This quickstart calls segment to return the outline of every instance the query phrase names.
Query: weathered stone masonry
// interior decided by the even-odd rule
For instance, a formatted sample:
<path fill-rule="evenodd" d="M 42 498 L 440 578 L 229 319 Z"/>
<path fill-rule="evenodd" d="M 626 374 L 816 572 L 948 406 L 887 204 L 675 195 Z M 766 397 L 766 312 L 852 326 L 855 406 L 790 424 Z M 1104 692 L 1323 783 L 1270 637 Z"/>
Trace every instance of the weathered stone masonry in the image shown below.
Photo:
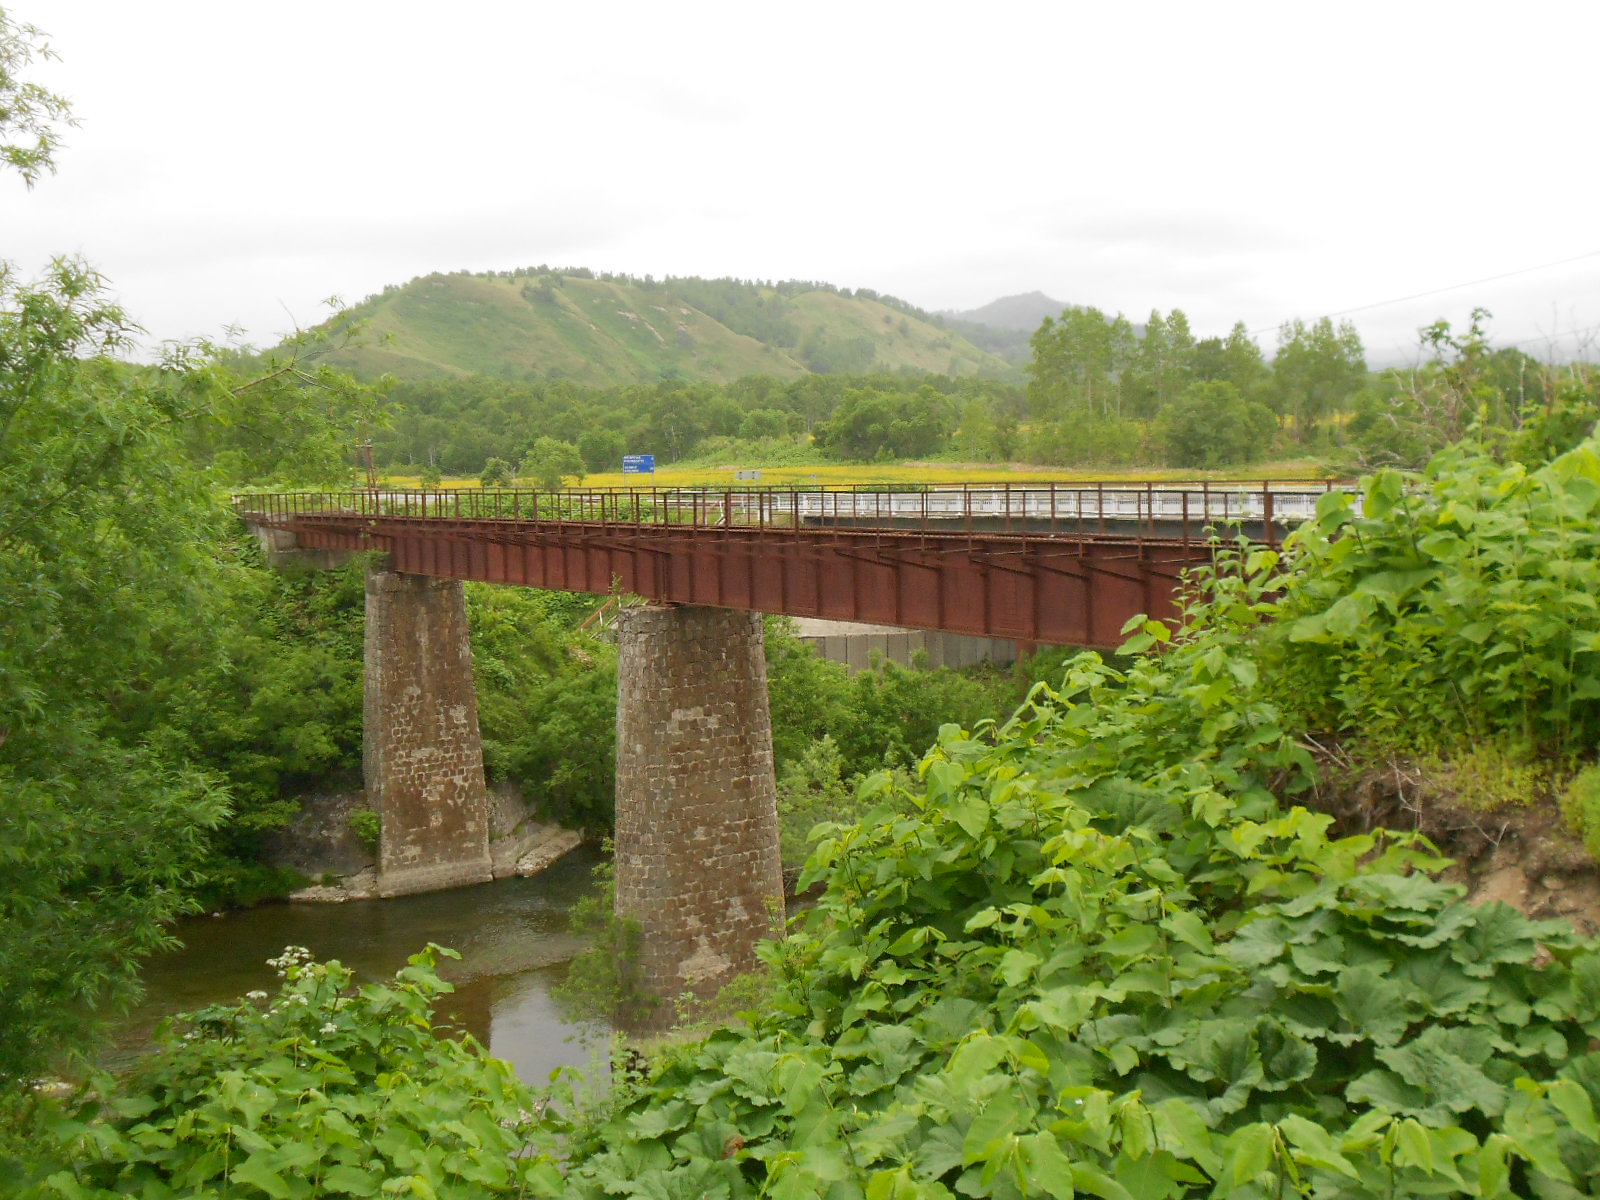
<path fill-rule="evenodd" d="M 759 614 L 715 608 L 646 606 L 627 610 L 618 618 L 619 696 L 617 724 L 616 905 L 619 915 L 636 919 L 642 930 L 642 974 L 647 987 L 670 1001 L 685 992 L 707 999 L 729 978 L 756 965 L 755 945 L 781 928 L 782 886 L 762 620 Z"/>
<path fill-rule="evenodd" d="M 487 794 L 462 582 L 371 569 L 366 582 L 364 733 L 364 772 L 369 802 L 382 818 L 378 890 L 385 897 L 487 881 L 491 875 Z"/>

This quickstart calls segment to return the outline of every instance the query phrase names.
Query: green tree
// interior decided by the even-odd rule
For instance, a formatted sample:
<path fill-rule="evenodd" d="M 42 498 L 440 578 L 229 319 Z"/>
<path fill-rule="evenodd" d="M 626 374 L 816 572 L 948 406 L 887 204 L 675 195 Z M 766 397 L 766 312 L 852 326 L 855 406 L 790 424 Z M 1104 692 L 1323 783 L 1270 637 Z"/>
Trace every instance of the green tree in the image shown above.
<path fill-rule="evenodd" d="M 576 443 L 585 466 L 590 473 L 618 470 L 627 447 L 621 432 L 609 427 L 595 427 L 583 431 Z"/>
<path fill-rule="evenodd" d="M 1311 441 L 1320 422 L 1335 412 L 1343 410 L 1366 382 L 1367 372 L 1362 344 L 1353 324 L 1342 322 L 1336 327 L 1326 316 L 1309 327 L 1298 318 L 1280 327 L 1278 349 L 1272 364 L 1274 408 L 1282 416 L 1293 417 L 1296 437 L 1303 442 Z"/>
<path fill-rule="evenodd" d="M 13 20 L 4 7 L 0 7 L 0 161 L 18 171 L 30 188 L 44 172 L 55 172 L 54 155 L 60 144 L 60 129 L 75 124 L 68 101 L 23 76 L 35 61 L 54 57 L 39 29 Z"/>
<path fill-rule="evenodd" d="M 1233 384 L 1247 399 L 1264 399 L 1270 384 L 1270 370 L 1259 346 L 1249 333 L 1243 321 L 1238 321 L 1231 329 L 1223 345 L 1224 380 Z"/>
<path fill-rule="evenodd" d="M 264 835 L 286 823 L 299 808 L 298 795 L 343 779 L 358 787 L 361 758 L 365 563 L 357 560 L 337 571 L 265 570 L 253 538 L 241 528 L 217 537 L 208 549 L 220 567 L 207 580 L 205 628 L 184 641 L 171 641 L 158 670 L 149 667 L 143 681 L 144 703 L 124 719 L 125 732 L 169 761 L 198 764 L 227 787 L 234 811 L 212 840 L 202 887 L 209 903 L 248 899 L 283 885 L 282 876 L 257 864 Z"/>
<path fill-rule="evenodd" d="M 486 488 L 511 486 L 512 478 L 511 464 L 501 457 L 491 457 L 487 461 L 480 476 L 480 485 Z"/>
<path fill-rule="evenodd" d="M 1043 422 L 1037 423 L 1025 441 L 1022 452 L 1028 461 L 1064 466 L 1124 466 L 1141 460 L 1145 453 L 1145 437 L 1140 423 L 1128 419 L 1087 417 L 1076 421 Z"/>
<path fill-rule="evenodd" d="M 964 457 L 978 461 L 995 462 L 1009 462 L 1018 445 L 1018 424 L 1010 414 L 998 413 L 992 401 L 986 396 L 976 396 L 967 400 L 962 410 L 960 426 L 955 439 L 958 452 Z"/>
<path fill-rule="evenodd" d="M 297 342 L 278 364 L 252 379 L 242 378 L 205 343 L 168 347 L 157 367 L 118 362 L 137 330 L 90 266 L 59 259 L 33 284 L 0 262 L 0 629 L 0 973 L 0 1101 L 52 1064 L 59 1053 L 86 1047 L 100 1019 L 137 994 L 139 958 L 170 943 L 169 922 L 181 912 L 230 804 L 217 779 L 163 739 L 160 684 L 209 629 L 227 565 L 213 550 L 233 520 L 210 489 L 220 474 L 243 483 L 264 472 L 326 478 L 348 468 L 347 445 L 329 459 L 337 439 L 326 426 L 345 398 L 366 393 L 309 368 Z M 0 158 L 30 180 L 53 165 L 54 129 L 68 118 L 64 102 L 29 85 L 16 74 L 41 52 L 36 33 L 0 14 Z M 263 453 L 233 442 L 226 470 L 209 470 L 221 457 L 195 451 L 228 443 L 229 430 L 281 420 L 292 411 L 296 445 Z"/>
<path fill-rule="evenodd" d="M 816 445 L 824 454 L 838 458 L 866 460 L 919 457 L 936 453 L 945 443 L 956 424 L 951 401 L 926 384 L 913 393 L 862 388 L 848 390 L 830 419 L 816 430 Z"/>
<path fill-rule="evenodd" d="M 1218 381 L 1230 383 L 1244 398 L 1265 401 L 1269 398 L 1271 375 L 1258 344 L 1250 336 L 1243 322 L 1236 322 L 1226 339 L 1213 337 L 1199 340 L 1195 345 L 1194 366 L 1194 379 L 1205 382 Z"/>
<path fill-rule="evenodd" d="M 1083 412 L 1101 418 L 1121 415 L 1120 376 L 1127 366 L 1133 350 L 1133 329 L 1123 317 L 1109 318 L 1095 307 L 1066 309 L 1058 319 L 1046 318 L 1031 340 L 1033 355 L 1030 365 L 1029 401 L 1035 415 L 1059 417 Z"/>
<path fill-rule="evenodd" d="M 1255 461 L 1270 446 L 1276 425 L 1271 411 L 1261 404 L 1245 399 L 1233 384 L 1223 381 L 1193 382 L 1176 401 L 1163 409 L 1155 426 L 1168 465 L 1211 469 Z"/>
<path fill-rule="evenodd" d="M 847 374 L 862 373 L 870 370 L 876 355 L 876 347 L 871 337 L 865 335 L 845 339 L 829 337 L 823 328 L 819 326 L 811 331 L 798 347 L 798 356 L 808 370 L 821 374 Z"/>
<path fill-rule="evenodd" d="M 1155 416 L 1167 405 L 1176 400 L 1195 377 L 1196 346 L 1186 317 L 1181 310 L 1174 310 L 1166 317 L 1152 310 L 1124 378 L 1127 415 L 1147 419 Z"/>
<path fill-rule="evenodd" d="M 573 668 L 541 678 L 531 677 L 517 695 L 526 697 L 527 705 L 503 721 L 501 704 L 486 705 L 487 737 L 493 738 L 496 763 L 503 762 L 506 772 L 521 782 L 524 797 L 546 817 L 597 835 L 609 831 L 613 823 L 615 794 L 616 668 L 614 651 L 597 647 L 587 651 L 588 662 L 575 661 Z M 538 720 L 529 721 L 527 714 L 538 713 Z"/>
<path fill-rule="evenodd" d="M 161 669 L 165 646 L 191 635 L 199 594 L 216 568 L 207 550 L 221 516 L 183 447 L 185 427 L 200 416 L 193 370 L 137 371 L 109 358 L 126 344 L 131 326 L 123 312 L 104 298 L 98 276 L 80 264 L 62 261 L 34 286 L 0 268 L 0 627 L 0 817 L 0 1085 L 36 1074 L 61 1049 L 84 1044 L 94 1014 L 109 1012 L 137 990 L 137 958 L 169 942 L 165 924 L 182 909 L 190 872 L 228 807 L 209 778 L 121 733 L 125 715 L 140 705 L 144 680 Z"/>
<path fill-rule="evenodd" d="M 565 484 L 565 477 L 575 477 L 575 482 L 581 484 L 586 474 L 584 460 L 576 445 L 547 436 L 541 436 L 532 445 L 518 467 L 517 474 L 519 478 L 531 480 L 540 488 L 553 491 L 561 489 Z"/>
<path fill-rule="evenodd" d="M 738 437 L 747 440 L 756 440 L 776 438 L 784 436 L 789 432 L 789 414 L 774 409 L 755 409 L 745 414 L 738 427 Z"/>
<path fill-rule="evenodd" d="M 165 346 L 163 366 L 169 374 L 184 374 L 199 394 L 194 405 L 201 418 L 189 425 L 186 440 L 189 455 L 208 465 L 213 483 L 224 486 L 270 483 L 288 486 L 344 486 L 351 480 L 355 446 L 389 423 L 392 415 L 382 396 L 393 380 L 362 383 L 330 366 L 325 359 L 358 339 L 362 326 L 340 309 L 323 326 L 295 333 L 266 355 L 256 356 L 225 350 L 203 340 Z"/>
<path fill-rule="evenodd" d="M 1487 334 L 1488 311 L 1474 309 L 1467 331 L 1457 333 L 1447 321 L 1439 320 L 1420 331 L 1427 360 L 1415 369 L 1388 371 L 1357 395 L 1346 431 L 1356 468 L 1366 470 L 1391 465 L 1419 469 L 1442 448 L 1471 435 L 1500 454 L 1530 464 L 1547 462 L 1587 437 L 1600 413 L 1600 377 L 1590 364 L 1572 364 L 1558 369 L 1541 364 L 1515 348 L 1494 349 Z"/>

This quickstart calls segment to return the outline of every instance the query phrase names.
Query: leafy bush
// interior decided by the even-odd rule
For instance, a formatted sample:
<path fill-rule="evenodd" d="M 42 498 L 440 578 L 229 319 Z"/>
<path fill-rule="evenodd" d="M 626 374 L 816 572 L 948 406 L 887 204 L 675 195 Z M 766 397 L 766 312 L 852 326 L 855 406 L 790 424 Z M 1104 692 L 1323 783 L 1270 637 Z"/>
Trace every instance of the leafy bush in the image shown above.
<path fill-rule="evenodd" d="M 1143 456 L 1144 432 L 1137 422 L 1120 418 L 1085 415 L 1070 422 L 1040 422 L 1028 436 L 1022 450 L 1029 461 L 1064 466 L 1121 466 L 1140 461 Z"/>
<path fill-rule="evenodd" d="M 1542 753 L 1561 758 L 1600 742 L 1600 444 L 1592 438 L 1536 470 L 1502 462 L 1472 446 L 1453 447 L 1436 456 L 1420 476 L 1384 470 L 1364 481 L 1359 510 L 1349 495 L 1331 492 L 1320 501 L 1316 518 L 1291 537 L 1284 572 L 1260 585 L 1283 593 L 1276 628 L 1263 636 L 1264 662 L 1276 693 L 1293 702 L 1313 728 L 1358 730 L 1373 742 L 1446 752 L 1485 738 L 1505 738 L 1528 755 Z"/>
<path fill-rule="evenodd" d="M 714 436 L 701 440 L 691 456 L 674 463 L 677 469 L 720 469 L 747 464 L 767 469 L 786 466 L 816 466 L 828 461 L 813 445 L 809 437 L 777 437 L 753 439 L 744 437 Z"/>
<path fill-rule="evenodd" d="M 1165 449 L 1165 461 L 1172 466 L 1211 469 L 1255 461 L 1271 448 L 1276 431 L 1276 420 L 1267 406 L 1244 398 L 1232 384 L 1218 381 L 1192 383 L 1179 398 L 1162 410 L 1156 425 L 1156 436 Z"/>
<path fill-rule="evenodd" d="M 519 463 L 516 472 L 518 478 L 544 490 L 557 491 L 564 486 L 564 477 L 571 476 L 580 485 L 586 473 L 586 465 L 577 445 L 545 435 L 537 438 Z"/>
<path fill-rule="evenodd" d="M 507 1064 L 490 1058 L 471 1037 L 440 1037 L 433 1023 L 434 1007 L 453 989 L 436 975 L 437 958 L 456 953 L 429 945 L 387 985 L 355 985 L 350 971 L 337 962 L 319 963 L 294 947 L 272 962 L 284 980 L 276 997 L 257 992 L 236 1004 L 213 1006 L 179 1020 L 187 1032 L 167 1034 L 160 1050 L 123 1081 L 97 1080 L 97 1098 L 73 1105 L 45 1125 L 55 1142 L 15 1193 L 33 1200 L 133 1196 L 330 1197 L 386 1194 L 470 1198 L 555 1193 L 560 1176 L 550 1159 L 523 1155 L 536 1101 Z"/>
<path fill-rule="evenodd" d="M 504 488 L 512 485 L 512 466 L 506 459 L 499 457 L 489 457 L 480 475 L 480 485 L 485 488 Z M 430 486 L 425 480 L 423 486 Z"/>
<path fill-rule="evenodd" d="M 769 952 L 779 991 L 748 1023 L 667 1054 L 652 1077 L 608 1118 L 575 1129 L 570 1194 L 599 1197 L 645 1177 L 665 1192 L 753 1195 L 1218 1197 L 1581 1196 L 1600 1188 L 1600 1053 L 1600 954 L 1563 924 L 1531 922 L 1505 906 L 1468 907 L 1460 889 L 1429 878 L 1442 862 L 1414 835 L 1329 838 L 1330 818 L 1278 803 L 1310 780 L 1311 760 L 1298 742 L 1293 626 L 1268 620 L 1304 601 L 1293 589 L 1322 582 L 1315 557 L 1286 564 L 1274 550 L 1222 548 L 1178 637 L 1160 622 L 1136 621 L 1129 651 L 1168 646 L 1117 671 L 1090 654 L 1069 661 L 1059 691 L 1041 686 L 1006 725 L 973 735 L 948 725 L 909 792 L 882 775 L 865 791 L 886 802 L 858 826 L 827 826 L 804 877 L 827 888 L 800 928 Z M 1524 710 L 1513 705 L 1477 714 L 1489 729 Z M 1378 550 L 1352 537 L 1335 565 Z"/>
<path fill-rule="evenodd" d="M 809 855 L 809 832 L 821 822 L 850 823 L 867 814 L 872 804 L 858 802 L 856 786 L 845 776 L 845 761 L 832 737 L 825 734 L 807 747 L 798 761 L 789 763 L 777 779 L 777 811 L 780 839 L 780 857 L 785 871 L 801 866 Z"/>
<path fill-rule="evenodd" d="M 951 402 L 927 384 L 915 391 L 882 391 L 874 389 L 848 390 L 828 421 L 815 427 L 815 447 L 823 454 L 837 459 L 873 460 L 927 456 L 938 452 L 955 427 L 955 414 Z"/>
<path fill-rule="evenodd" d="M 572 907 L 570 919 L 573 932 L 588 939 L 589 944 L 572 959 L 566 975 L 552 992 L 571 1020 L 603 1020 L 625 1027 L 642 1027 L 663 999 L 648 990 L 638 971 L 641 930 L 637 921 L 615 914 L 615 869 L 609 857 L 594 867 L 593 874 L 598 887 L 581 897 Z"/>
<path fill-rule="evenodd" d="M 1569 781 L 1560 798 L 1561 809 L 1573 831 L 1580 835 L 1591 857 L 1600 863 L 1600 765 L 1591 765 L 1579 772 Z"/>
<path fill-rule="evenodd" d="M 1210 662 L 1204 637 L 1120 676 L 1089 655 L 1074 661 L 1060 695 L 1043 688 L 993 737 L 947 728 L 920 770 L 921 786 L 860 827 L 835 827 L 817 849 L 807 876 L 827 882 L 821 902 L 768 957 L 783 982 L 766 1011 L 667 1055 L 652 1078 L 607 1120 L 575 1130 L 567 1195 L 599 1197 L 648 1184 L 662 1195 L 938 1197 L 1096 1194 L 1104 1198 L 1587 1194 L 1600 1175 L 1600 1056 L 1589 1049 L 1600 1024 L 1600 956 L 1562 925 L 1534 923 L 1499 904 L 1476 909 L 1419 870 L 1438 863 L 1412 838 L 1330 840 L 1327 817 L 1280 808 L 1264 784 L 1300 758 L 1242 675 Z"/>
<path fill-rule="evenodd" d="M 382 819 L 378 813 L 369 809 L 354 809 L 349 813 L 348 820 L 351 833 L 370 851 L 376 853 L 381 843 Z"/>
<path fill-rule="evenodd" d="M 591 663 L 531 683 L 521 694 L 527 706 L 520 714 L 523 720 L 498 757 L 509 775 L 520 781 L 524 795 L 545 817 L 596 835 L 608 832 L 613 825 L 615 797 L 616 673 L 614 651 L 595 645 Z"/>
<path fill-rule="evenodd" d="M 344 775 L 355 776 L 361 759 L 363 637 L 366 563 L 360 559 L 334 571 L 266 570 L 251 537 L 242 530 L 214 547 L 225 568 L 208 599 L 208 620 L 185 641 L 169 649 L 168 669 L 149 679 L 148 704 L 140 707 L 146 741 L 173 757 L 193 761 L 218 774 L 237 801 L 226 849 L 248 857 L 259 846 L 259 833 L 280 826 L 296 809 L 284 797 Z"/>

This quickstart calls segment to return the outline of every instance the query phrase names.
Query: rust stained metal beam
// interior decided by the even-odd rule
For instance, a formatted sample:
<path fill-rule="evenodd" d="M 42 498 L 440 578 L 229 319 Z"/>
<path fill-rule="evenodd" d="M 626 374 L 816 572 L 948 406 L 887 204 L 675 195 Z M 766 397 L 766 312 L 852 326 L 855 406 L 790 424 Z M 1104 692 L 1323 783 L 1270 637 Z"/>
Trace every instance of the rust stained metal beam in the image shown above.
<path fill-rule="evenodd" d="M 1209 548 L 1177 539 L 991 533 L 801 527 L 753 528 L 378 516 L 326 512 L 274 517 L 271 526 L 292 530 L 303 545 L 334 549 L 370 549 L 389 553 L 396 571 L 563 590 L 605 592 L 614 585 L 654 600 L 899 625 L 1046 644 L 1117 645 L 1122 624 L 1135 613 L 1172 614 L 1183 569 L 1209 559 Z"/>

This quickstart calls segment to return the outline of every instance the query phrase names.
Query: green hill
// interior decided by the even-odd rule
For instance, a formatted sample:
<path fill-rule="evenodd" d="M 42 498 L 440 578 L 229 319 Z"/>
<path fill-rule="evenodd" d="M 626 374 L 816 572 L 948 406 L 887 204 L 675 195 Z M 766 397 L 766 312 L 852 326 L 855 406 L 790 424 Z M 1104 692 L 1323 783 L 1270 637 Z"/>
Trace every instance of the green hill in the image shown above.
<path fill-rule="evenodd" d="M 924 312 L 891 297 L 814 283 L 768 283 L 690 278 L 659 280 L 544 268 L 482 275 L 462 272 L 421 277 L 363 300 L 353 313 L 367 325 L 365 345 L 331 355 L 331 362 L 364 377 L 388 372 L 405 380 L 484 374 L 519 380 L 565 379 L 591 386 L 615 386 L 678 377 L 724 382 L 755 373 L 790 379 L 809 373 L 930 372 L 954 375 L 1015 376 L 1017 367 L 975 345 Z"/>

